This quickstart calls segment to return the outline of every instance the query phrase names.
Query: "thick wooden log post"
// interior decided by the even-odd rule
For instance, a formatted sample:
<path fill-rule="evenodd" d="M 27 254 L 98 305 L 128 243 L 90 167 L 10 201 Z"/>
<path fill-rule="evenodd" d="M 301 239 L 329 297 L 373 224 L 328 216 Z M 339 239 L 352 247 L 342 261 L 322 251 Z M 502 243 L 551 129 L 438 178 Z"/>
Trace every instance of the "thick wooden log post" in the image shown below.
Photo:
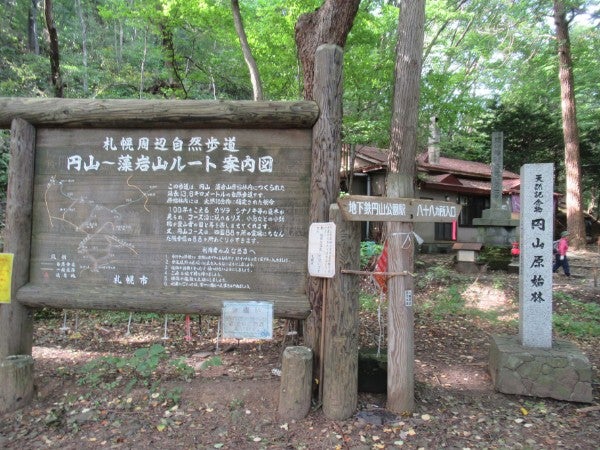
<path fill-rule="evenodd" d="M 300 419 L 305 417 L 309 412 L 311 403 L 313 358 L 312 350 L 307 347 L 301 346 L 292 346 L 285 349 L 283 354 L 281 383 L 280 389 L 278 413 L 280 418 L 284 420 Z"/>
<path fill-rule="evenodd" d="M 30 309 L 15 301 L 15 292 L 28 281 L 33 197 L 33 186 L 35 143 L 35 127 L 20 119 L 15 119 L 12 124 L 11 131 L 9 177 L 7 192 L 6 223 L 4 234 L 4 252 L 14 254 L 12 281 L 11 283 L 12 303 L 0 305 L 0 413 L 20 408 L 30 402 L 33 395 L 33 362 L 31 358 L 33 335 L 33 320 Z"/>
<path fill-rule="evenodd" d="M 33 377 L 33 358 L 29 355 L 12 355 L 0 361 L 0 414 L 18 409 L 28 404 L 33 397 L 34 390 Z"/>
<path fill-rule="evenodd" d="M 310 217 L 310 223 L 321 222 L 328 222 L 329 206 L 335 202 L 339 194 L 341 150 L 342 102 L 342 80 L 343 52 L 340 47 L 333 45 L 321 45 L 317 50 L 315 60 L 315 83 L 313 94 L 320 111 L 319 117 L 313 128 L 313 145 Z M 305 322 L 305 343 L 315 351 L 315 367 L 319 367 L 321 359 L 320 350 L 320 342 L 322 314 L 323 288 L 323 279 L 309 276 L 307 290 L 312 312 Z"/>
<path fill-rule="evenodd" d="M 7 191 L 6 222 L 4 233 L 4 252 L 14 254 L 12 281 L 11 285 L 12 293 L 12 303 L 0 305 L 0 360 L 12 355 L 31 355 L 33 336 L 33 323 L 31 311 L 16 301 L 16 291 L 29 280 L 29 267 L 33 197 L 33 187 L 35 140 L 36 131 L 32 125 L 22 119 L 15 119 L 12 124 L 11 131 L 9 177 Z"/>
<path fill-rule="evenodd" d="M 358 397 L 358 337 L 359 315 L 359 277 L 353 274 L 342 274 L 341 269 L 358 270 L 360 258 L 360 222 L 349 222 L 344 221 L 337 205 L 332 205 L 330 209 L 330 220 L 336 224 L 336 275 L 327 281 L 327 295 L 324 308 L 326 325 L 323 331 L 324 349 L 323 412 L 327 417 L 338 420 L 348 419 L 356 410 Z"/>

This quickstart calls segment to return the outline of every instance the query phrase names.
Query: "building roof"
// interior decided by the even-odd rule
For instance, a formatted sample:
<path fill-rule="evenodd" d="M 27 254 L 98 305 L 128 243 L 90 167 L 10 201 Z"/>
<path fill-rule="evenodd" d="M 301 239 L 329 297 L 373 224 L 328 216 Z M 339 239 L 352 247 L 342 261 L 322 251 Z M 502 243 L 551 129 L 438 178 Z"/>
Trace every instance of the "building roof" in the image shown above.
<path fill-rule="evenodd" d="M 491 179 L 491 166 L 484 163 L 470 161 L 458 159 L 448 158 L 440 156 L 439 162 L 435 164 L 430 162 L 428 152 L 417 155 L 417 165 L 419 169 L 429 172 L 444 172 L 471 177 L 478 177 Z M 504 170 L 503 173 L 503 179 L 520 179 L 519 174 Z"/>
<path fill-rule="evenodd" d="M 416 159 L 419 181 L 423 189 L 443 190 L 453 192 L 489 195 L 491 188 L 491 166 L 483 163 L 444 157 L 439 157 L 438 163 L 431 163 L 427 151 L 418 155 Z M 363 173 L 385 171 L 388 164 L 388 150 L 368 146 L 356 145 L 356 157 L 354 167 L 355 172 Z M 503 173 L 503 192 L 508 193 L 514 193 L 519 191 L 520 183 L 520 175 L 506 170 Z"/>

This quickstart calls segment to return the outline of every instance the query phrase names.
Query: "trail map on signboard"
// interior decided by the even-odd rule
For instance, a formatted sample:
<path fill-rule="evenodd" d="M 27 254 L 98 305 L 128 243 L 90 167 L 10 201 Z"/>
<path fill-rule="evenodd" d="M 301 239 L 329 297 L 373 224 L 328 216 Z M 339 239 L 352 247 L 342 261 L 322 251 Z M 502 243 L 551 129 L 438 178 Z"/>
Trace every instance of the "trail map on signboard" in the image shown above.
<path fill-rule="evenodd" d="M 311 141 L 311 130 L 183 129 L 150 130 L 107 129 L 39 129 L 37 133 L 32 246 L 31 282 L 38 285 L 133 287 L 151 290 L 156 288 L 229 290 L 245 292 L 303 291 L 306 277 Z"/>

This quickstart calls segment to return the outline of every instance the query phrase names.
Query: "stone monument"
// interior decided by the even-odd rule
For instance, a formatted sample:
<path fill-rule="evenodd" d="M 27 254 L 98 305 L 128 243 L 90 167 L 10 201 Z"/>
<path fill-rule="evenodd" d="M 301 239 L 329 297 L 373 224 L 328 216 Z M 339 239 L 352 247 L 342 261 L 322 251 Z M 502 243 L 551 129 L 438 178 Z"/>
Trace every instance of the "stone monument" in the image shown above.
<path fill-rule="evenodd" d="M 482 217 L 473 220 L 473 224 L 479 228 L 480 239 L 484 244 L 491 245 L 510 246 L 511 243 L 518 239 L 517 233 L 519 221 L 512 218 L 511 213 L 503 203 L 502 199 L 503 187 L 503 132 L 492 132 L 492 141 L 491 189 L 490 200 L 490 208 L 482 211 Z"/>
<path fill-rule="evenodd" d="M 490 351 L 490 371 L 495 388 L 503 393 L 544 397 L 580 402 L 589 402 L 593 401 L 592 386 L 592 370 L 589 360 L 570 342 L 552 339 L 552 268 L 553 262 L 552 249 L 553 227 L 553 164 L 525 164 L 521 170 L 520 264 L 519 295 L 520 304 L 519 315 L 519 336 L 492 336 Z"/>

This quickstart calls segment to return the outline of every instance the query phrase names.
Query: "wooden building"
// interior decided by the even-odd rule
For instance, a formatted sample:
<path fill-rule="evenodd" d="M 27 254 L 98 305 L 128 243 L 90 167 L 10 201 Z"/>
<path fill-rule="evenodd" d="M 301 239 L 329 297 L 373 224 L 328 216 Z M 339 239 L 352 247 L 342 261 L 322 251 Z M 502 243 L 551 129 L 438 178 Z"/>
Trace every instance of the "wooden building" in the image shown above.
<path fill-rule="evenodd" d="M 462 205 L 462 210 L 457 223 L 416 223 L 414 230 L 424 241 L 421 247 L 423 251 L 449 251 L 455 242 L 478 242 L 478 230 L 473 224 L 473 220 L 481 217 L 483 210 L 490 207 L 491 180 L 491 167 L 487 164 L 444 157 L 440 156 L 437 150 L 431 148 L 417 156 L 417 176 L 416 197 L 424 199 L 452 201 Z M 343 150 L 342 161 L 342 190 L 355 195 L 385 195 L 385 181 L 388 157 L 387 150 L 374 147 L 360 145 L 352 146 L 346 145 Z M 519 191 L 520 183 L 519 174 L 508 171 L 503 171 L 503 207 L 510 211 L 516 219 L 519 214 Z M 363 239 L 379 240 L 382 235 L 382 223 L 367 223 L 363 224 Z"/>

